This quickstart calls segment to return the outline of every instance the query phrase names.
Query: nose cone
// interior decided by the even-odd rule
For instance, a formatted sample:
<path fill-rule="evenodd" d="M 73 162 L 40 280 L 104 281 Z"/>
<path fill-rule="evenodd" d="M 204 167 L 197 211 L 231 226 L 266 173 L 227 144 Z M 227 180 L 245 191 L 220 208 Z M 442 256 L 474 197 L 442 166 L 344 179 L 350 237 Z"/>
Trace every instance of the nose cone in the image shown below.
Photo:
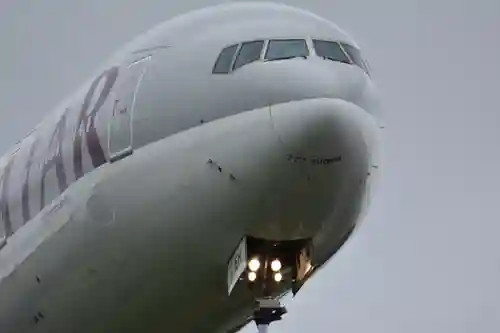
<path fill-rule="evenodd" d="M 287 204 L 276 208 L 272 223 L 259 226 L 257 237 L 289 239 L 322 236 L 324 246 L 333 246 L 342 233 L 356 223 L 365 206 L 366 183 L 372 166 L 377 161 L 377 126 L 372 116 L 354 104 L 340 99 L 319 98 L 297 101 L 270 106 L 270 116 L 273 129 L 287 158 L 287 168 L 292 168 L 298 176 L 290 181 Z"/>
<path fill-rule="evenodd" d="M 357 158 L 359 163 L 365 164 L 372 160 L 376 149 L 377 127 L 373 117 L 359 107 L 352 103 L 341 99 L 319 98 L 280 104 L 271 106 L 271 120 L 275 131 L 286 150 L 293 155 L 310 159 L 326 159 L 323 164 L 330 164 L 329 159 L 343 160 Z"/>

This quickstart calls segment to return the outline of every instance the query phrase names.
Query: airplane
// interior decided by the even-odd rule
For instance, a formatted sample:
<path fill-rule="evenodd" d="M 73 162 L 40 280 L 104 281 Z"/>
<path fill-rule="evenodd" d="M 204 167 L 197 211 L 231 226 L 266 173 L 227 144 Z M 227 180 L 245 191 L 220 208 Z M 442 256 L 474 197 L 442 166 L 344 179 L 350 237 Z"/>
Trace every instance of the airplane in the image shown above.
<path fill-rule="evenodd" d="M 263 331 L 287 312 L 279 299 L 288 293 L 295 295 L 324 267 L 360 225 L 367 211 L 380 171 L 380 100 L 370 67 L 355 41 L 335 24 L 309 11 L 281 4 L 242 2 L 203 8 L 170 19 L 125 45 L 0 160 L 0 332 L 16 333 L 65 332 L 235 332 L 253 321 Z"/>

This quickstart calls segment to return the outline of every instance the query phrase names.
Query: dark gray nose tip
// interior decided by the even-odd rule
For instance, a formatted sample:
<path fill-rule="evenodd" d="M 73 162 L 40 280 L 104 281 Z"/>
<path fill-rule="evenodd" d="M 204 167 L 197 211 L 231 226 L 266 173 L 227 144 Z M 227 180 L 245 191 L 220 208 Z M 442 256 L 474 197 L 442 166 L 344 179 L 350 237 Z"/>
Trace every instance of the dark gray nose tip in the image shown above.
<path fill-rule="evenodd" d="M 375 151 L 377 138 L 377 126 L 372 116 L 359 107 L 349 102 L 339 99 L 319 98 L 321 99 L 310 99 L 275 105 L 271 106 L 271 116 L 274 129 L 279 138 L 289 153 L 311 158 L 320 158 L 327 159 L 353 153 L 360 150 L 371 152 Z"/>

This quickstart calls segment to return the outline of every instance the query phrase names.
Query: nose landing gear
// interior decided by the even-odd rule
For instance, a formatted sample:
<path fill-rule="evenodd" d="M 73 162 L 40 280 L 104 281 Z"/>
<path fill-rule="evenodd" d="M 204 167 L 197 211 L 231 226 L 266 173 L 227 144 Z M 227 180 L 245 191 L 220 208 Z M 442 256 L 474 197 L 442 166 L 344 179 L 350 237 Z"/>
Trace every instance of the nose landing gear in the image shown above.
<path fill-rule="evenodd" d="M 227 281 L 229 296 L 236 286 L 246 284 L 256 301 L 253 313 L 253 319 L 261 333 L 267 332 L 269 325 L 273 322 L 281 320 L 283 315 L 287 313 L 286 308 L 281 305 L 277 297 L 291 290 L 295 295 L 310 275 L 313 269 L 311 262 L 312 252 L 311 239 L 273 241 L 246 236 L 241 241 L 229 261 Z"/>

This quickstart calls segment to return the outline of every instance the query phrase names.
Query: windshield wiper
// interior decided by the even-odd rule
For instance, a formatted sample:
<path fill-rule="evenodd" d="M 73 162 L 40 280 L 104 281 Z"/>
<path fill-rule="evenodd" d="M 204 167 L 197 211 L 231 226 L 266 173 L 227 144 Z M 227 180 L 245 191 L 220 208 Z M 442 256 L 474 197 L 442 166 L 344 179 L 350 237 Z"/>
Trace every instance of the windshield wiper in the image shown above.
<path fill-rule="evenodd" d="M 302 58 L 307 59 L 307 56 L 303 55 L 295 55 L 291 56 L 286 56 L 269 59 L 265 59 L 268 61 L 283 60 L 284 60 L 296 58 Z"/>
<path fill-rule="evenodd" d="M 326 59 L 328 60 L 341 62 L 347 64 L 351 64 L 351 62 L 347 60 L 342 59 L 342 60 L 332 57 L 328 56 L 322 56 L 322 59 Z"/>

